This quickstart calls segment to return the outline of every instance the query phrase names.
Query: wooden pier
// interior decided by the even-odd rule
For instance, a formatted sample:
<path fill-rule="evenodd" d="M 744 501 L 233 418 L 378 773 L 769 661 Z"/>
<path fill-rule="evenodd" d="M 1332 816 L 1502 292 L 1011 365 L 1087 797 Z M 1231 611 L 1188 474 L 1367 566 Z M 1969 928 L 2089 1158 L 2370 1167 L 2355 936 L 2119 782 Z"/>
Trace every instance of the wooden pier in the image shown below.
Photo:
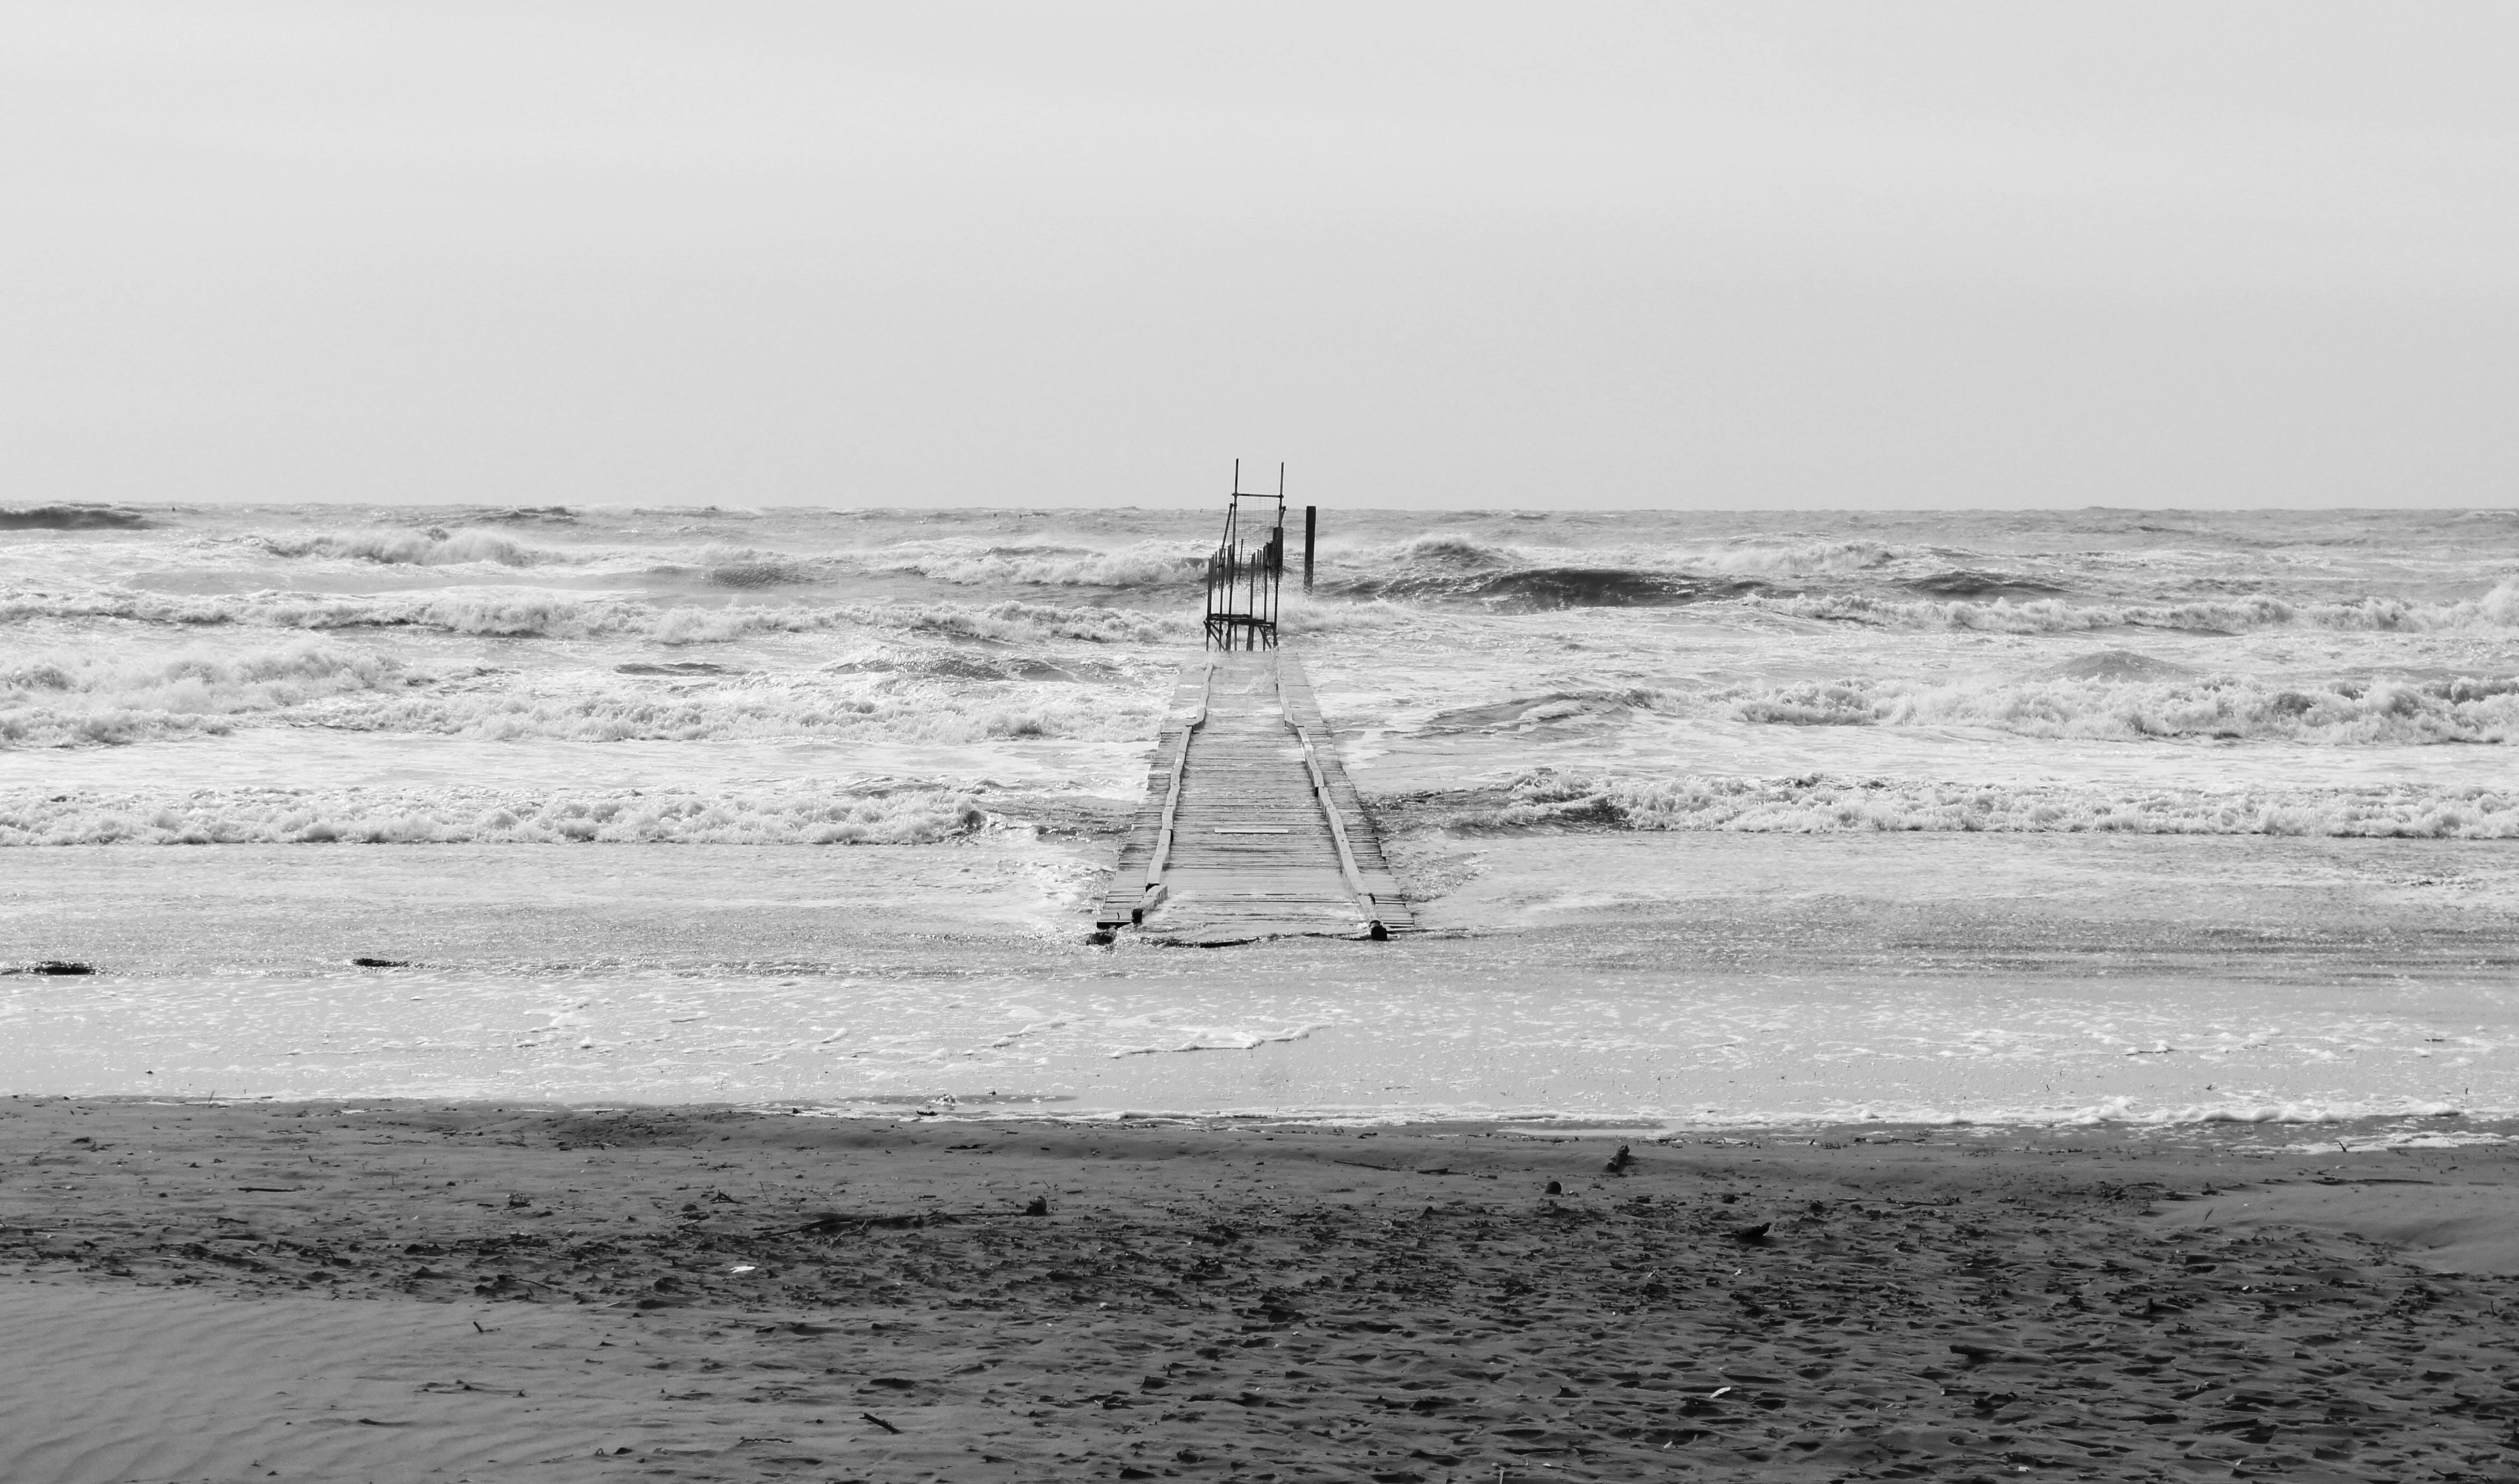
<path fill-rule="evenodd" d="M 1413 930 L 1414 921 L 1337 755 L 1308 681 L 1293 653 L 1272 648 L 1214 649 L 1185 666 L 1160 736 L 1146 795 L 1097 916 L 1098 928 L 1135 930 L 1169 941 L 1221 943 L 1295 934 L 1377 938 Z"/>

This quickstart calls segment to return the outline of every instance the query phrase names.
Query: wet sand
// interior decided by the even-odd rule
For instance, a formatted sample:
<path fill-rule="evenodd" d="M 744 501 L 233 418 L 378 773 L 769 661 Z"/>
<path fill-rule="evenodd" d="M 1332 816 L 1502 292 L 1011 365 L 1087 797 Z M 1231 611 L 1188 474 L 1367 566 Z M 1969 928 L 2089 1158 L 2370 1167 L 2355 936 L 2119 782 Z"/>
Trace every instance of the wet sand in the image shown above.
<path fill-rule="evenodd" d="M 705 1109 L 598 1111 L 433 1103 L 200 1105 L 14 1097 L 0 1111 L 0 1424 L 11 1481 L 319 1479 L 1205 1479 L 2070 1478 L 2519 1478 L 2519 1186 L 2504 1129 L 2442 1119 L 2411 1145 L 2371 1146 L 2361 1128 L 2239 1126 L 2188 1134 L 1885 1128 L 1641 1141 L 1615 1172 L 1616 1137 L 1533 1137 L 1477 1125 L 1380 1129 L 802 1118 Z"/>

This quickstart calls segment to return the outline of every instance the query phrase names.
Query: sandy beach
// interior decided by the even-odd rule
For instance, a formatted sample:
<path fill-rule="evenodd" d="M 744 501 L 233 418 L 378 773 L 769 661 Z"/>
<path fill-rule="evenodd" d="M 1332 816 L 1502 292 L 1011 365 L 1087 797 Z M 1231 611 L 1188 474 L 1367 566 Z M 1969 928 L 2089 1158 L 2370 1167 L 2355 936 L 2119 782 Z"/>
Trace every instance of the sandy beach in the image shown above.
<path fill-rule="evenodd" d="M 1630 1136 L 1494 1128 L 809 1118 L 702 1108 L 599 1110 L 378 1101 L 237 1105 L 17 1097 L 0 1104 L 0 1421 L 14 1481 L 466 1479 L 1022 1480 L 1126 1478 L 1477 1480 L 1702 1478 L 2486 1479 L 2519 1478 L 2519 1361 L 2511 1344 L 2519 1204 L 2506 1130 L 2450 1117 L 2388 1143 L 2355 1127 L 2223 1126 L 2202 1131 L 1845 1128 L 1813 1134 Z"/>

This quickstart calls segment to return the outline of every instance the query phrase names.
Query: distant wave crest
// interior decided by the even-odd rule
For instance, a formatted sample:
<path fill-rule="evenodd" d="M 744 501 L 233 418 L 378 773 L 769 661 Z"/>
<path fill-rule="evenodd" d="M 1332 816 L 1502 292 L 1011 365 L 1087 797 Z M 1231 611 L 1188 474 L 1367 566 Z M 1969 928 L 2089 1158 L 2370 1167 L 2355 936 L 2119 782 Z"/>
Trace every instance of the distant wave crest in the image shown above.
<path fill-rule="evenodd" d="M 909 573 L 956 586 L 1039 587 L 1087 587 L 1120 589 L 1195 589 L 1206 569 L 1207 549 L 1178 543 L 1141 542 L 1108 550 L 1050 544 L 994 546 L 986 548 L 874 553 L 864 559 L 878 569 Z"/>
<path fill-rule="evenodd" d="M 1722 546 L 1683 548 L 1670 553 L 1669 561 L 1689 569 L 1738 575 L 1757 575 L 1782 578 L 1813 574 L 1839 574 L 1867 572 L 1923 555 L 1917 550 L 1874 541 L 1858 540 L 1796 542 L 1746 542 Z"/>
<path fill-rule="evenodd" d="M 958 633 L 997 640 L 1071 638 L 1098 642 L 1150 642 L 1197 633 L 1196 614 L 1006 601 L 982 605 L 946 603 L 736 604 L 722 606 L 660 606 L 641 599 L 480 588 L 429 593 L 326 594 L 276 591 L 195 596 L 108 589 L 0 592 L 0 623 L 52 619 L 107 618 L 171 626 L 247 625 L 311 631 L 408 628 L 488 636 L 634 637 L 671 644 L 726 642 L 759 634 L 817 633 L 867 628 Z"/>
<path fill-rule="evenodd" d="M 0 530 L 74 530 L 144 529 L 155 524 L 140 512 L 109 505 L 58 503 L 29 506 L 0 507 Z"/>

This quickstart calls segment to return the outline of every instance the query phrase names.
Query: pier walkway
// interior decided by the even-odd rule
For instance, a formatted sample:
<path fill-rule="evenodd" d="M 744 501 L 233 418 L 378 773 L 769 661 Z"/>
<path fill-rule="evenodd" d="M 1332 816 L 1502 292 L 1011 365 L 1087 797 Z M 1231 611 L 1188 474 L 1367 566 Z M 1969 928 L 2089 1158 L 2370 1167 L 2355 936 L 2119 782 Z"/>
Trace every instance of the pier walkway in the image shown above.
<path fill-rule="evenodd" d="M 1415 928 L 1358 800 L 1336 757 L 1310 685 L 1294 654 L 1273 648 L 1213 651 L 1185 666 L 1158 744 L 1145 799 L 1097 915 L 1097 925 L 1183 942 L 1224 943 L 1292 934 L 1380 938 Z"/>

